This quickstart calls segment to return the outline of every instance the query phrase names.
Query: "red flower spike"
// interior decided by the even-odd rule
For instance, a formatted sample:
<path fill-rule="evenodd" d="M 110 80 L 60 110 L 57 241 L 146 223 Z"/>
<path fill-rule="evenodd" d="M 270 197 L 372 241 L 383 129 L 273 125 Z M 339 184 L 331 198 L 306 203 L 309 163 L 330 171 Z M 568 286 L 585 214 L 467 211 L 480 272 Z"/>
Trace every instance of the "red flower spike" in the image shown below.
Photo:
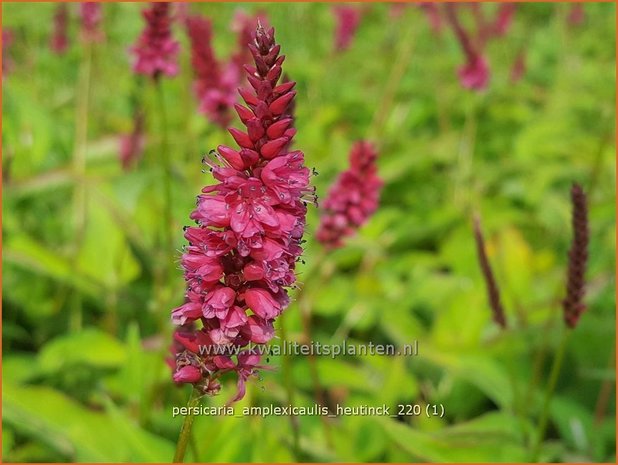
<path fill-rule="evenodd" d="M 216 393 L 219 387 L 218 379 L 224 372 L 236 372 L 238 390 L 232 402 L 243 397 L 246 382 L 259 368 L 259 355 L 245 349 L 249 343 L 265 344 L 274 336 L 273 321 L 289 304 L 287 289 L 296 282 L 295 265 L 302 251 L 301 242 L 305 224 L 306 202 L 314 200 L 313 190 L 309 184 L 310 171 L 304 166 L 304 155 L 301 151 L 287 152 L 294 131 L 290 131 L 291 117 L 280 114 L 294 101 L 293 83 L 283 85 L 275 92 L 282 59 L 278 54 L 280 49 L 274 42 L 274 29 L 266 31 L 259 25 L 248 49 L 254 58 L 255 72 L 251 84 L 254 90 L 242 89 L 238 92 L 250 107 L 234 105 L 247 131 L 230 127 L 229 131 L 240 149 L 221 145 L 204 160 L 217 182 L 204 188 L 190 217 L 199 225 L 186 229 L 185 236 L 189 243 L 181 259 L 187 286 L 184 304 L 172 311 L 173 322 L 186 328 L 175 334 L 175 382 L 194 384 L 206 394 Z M 200 330 L 194 323 L 200 320 Z"/>

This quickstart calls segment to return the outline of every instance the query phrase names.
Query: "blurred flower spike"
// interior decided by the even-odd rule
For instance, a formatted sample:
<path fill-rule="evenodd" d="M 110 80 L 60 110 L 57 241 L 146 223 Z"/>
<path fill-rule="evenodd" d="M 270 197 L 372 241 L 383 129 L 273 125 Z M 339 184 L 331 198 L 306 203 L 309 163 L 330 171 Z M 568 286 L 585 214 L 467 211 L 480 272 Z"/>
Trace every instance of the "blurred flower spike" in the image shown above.
<path fill-rule="evenodd" d="M 575 328 L 581 316 L 586 311 L 586 306 L 584 302 L 585 288 L 585 275 L 588 258 L 589 228 L 588 221 L 588 211 L 586 195 L 580 185 L 574 184 L 571 189 L 572 211 L 572 220 L 573 238 L 569 254 L 566 296 L 563 301 L 564 319 L 567 327 Z"/>
<path fill-rule="evenodd" d="M 238 35 L 238 49 L 226 63 L 217 59 L 212 44 L 213 37 L 212 24 L 209 19 L 199 15 L 188 16 L 185 23 L 191 46 L 191 59 L 195 77 L 194 84 L 194 90 L 199 102 L 199 111 L 205 115 L 212 123 L 225 127 L 231 122 L 233 107 L 236 101 L 237 89 L 243 82 L 244 78 L 243 65 L 252 58 L 247 45 L 252 41 L 252 29 L 258 20 L 264 25 L 266 21 L 263 15 L 252 17 L 239 10 L 235 15 L 232 28 Z"/>
<path fill-rule="evenodd" d="M 178 73 L 177 55 L 179 51 L 179 43 L 172 37 L 171 30 L 172 17 L 170 13 L 170 4 L 166 2 L 154 2 L 149 9 L 142 12 L 144 18 L 146 22 L 146 26 L 136 43 L 131 49 L 134 59 L 132 68 L 135 73 L 145 75 L 157 79 L 162 75 L 172 77 Z"/>
<path fill-rule="evenodd" d="M 97 2 L 82 2 L 80 5 L 81 33 L 82 40 L 87 43 L 92 42 L 101 42 L 104 38 L 104 34 L 101 28 L 102 16 L 102 5 Z"/>
<path fill-rule="evenodd" d="M 380 192 L 383 184 L 377 173 L 377 152 L 370 142 L 358 141 L 352 148 L 350 154 L 350 167 L 340 175 L 331 188 L 323 204 L 323 210 L 317 234 L 317 240 L 329 248 L 336 248 L 343 246 L 343 238 L 353 235 L 371 216 L 378 208 Z"/>

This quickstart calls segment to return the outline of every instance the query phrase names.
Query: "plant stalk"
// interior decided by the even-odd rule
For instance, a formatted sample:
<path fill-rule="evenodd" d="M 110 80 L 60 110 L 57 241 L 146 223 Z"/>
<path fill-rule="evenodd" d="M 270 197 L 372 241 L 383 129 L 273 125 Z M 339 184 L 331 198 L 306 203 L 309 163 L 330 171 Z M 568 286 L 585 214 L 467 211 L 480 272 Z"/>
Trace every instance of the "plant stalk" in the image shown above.
<path fill-rule="evenodd" d="M 380 104 L 377 108 L 374 114 L 373 119 L 368 131 L 369 138 L 374 139 L 379 144 L 388 117 L 392 112 L 392 107 L 395 101 L 396 94 L 398 89 L 412 58 L 415 43 L 415 29 L 407 27 L 399 49 L 380 100 Z"/>
<path fill-rule="evenodd" d="M 294 393 L 294 382 L 292 376 L 290 361 L 290 354 L 285 354 L 282 360 L 282 373 L 284 380 L 288 405 L 294 405 L 295 396 Z M 299 461 L 300 455 L 300 434 L 299 421 L 297 417 L 293 415 L 290 415 L 290 425 L 292 429 L 293 439 L 293 452 L 295 460 Z M 280 317 L 281 338 L 284 344 L 288 341 L 288 337 L 285 319 L 286 314 L 284 311 Z"/>
<path fill-rule="evenodd" d="M 571 331 L 570 329 L 566 329 L 562 337 L 562 339 L 552 365 L 544 400 L 540 419 L 537 431 L 537 439 L 531 457 L 531 462 L 537 462 L 541 451 L 544 438 L 548 424 L 551 402 L 560 373 L 564 356 L 566 352 L 567 344 Z"/>
<path fill-rule="evenodd" d="M 189 398 L 187 405 L 188 409 L 188 413 L 184 418 L 177 443 L 176 451 L 173 459 L 173 463 L 183 463 L 186 450 L 191 437 L 191 432 L 194 420 L 193 409 L 194 407 L 198 407 L 201 401 L 201 397 L 198 390 L 194 387 Z"/>
<path fill-rule="evenodd" d="M 73 270 L 77 267 L 79 252 L 82 244 L 86 226 L 86 153 L 88 134 L 88 122 L 92 68 L 92 44 L 84 44 L 84 56 L 80 68 L 76 105 L 75 138 L 72 163 L 72 171 L 75 181 L 75 188 L 73 196 L 73 224 L 75 235 L 71 259 Z M 73 331 L 79 331 L 82 326 L 82 307 L 81 296 L 76 292 L 72 301 L 70 319 L 70 326 Z"/>
<path fill-rule="evenodd" d="M 172 218 L 172 188 L 171 184 L 172 172 L 170 154 L 170 148 L 168 136 L 168 122 L 163 88 L 160 77 L 154 81 L 158 100 L 157 105 L 159 111 L 161 140 L 160 155 L 161 173 L 164 199 L 163 206 L 164 229 L 163 238 L 164 236 L 165 255 L 168 256 L 173 253 L 173 240 L 172 229 L 173 225 Z M 171 267 L 165 267 L 166 270 Z"/>

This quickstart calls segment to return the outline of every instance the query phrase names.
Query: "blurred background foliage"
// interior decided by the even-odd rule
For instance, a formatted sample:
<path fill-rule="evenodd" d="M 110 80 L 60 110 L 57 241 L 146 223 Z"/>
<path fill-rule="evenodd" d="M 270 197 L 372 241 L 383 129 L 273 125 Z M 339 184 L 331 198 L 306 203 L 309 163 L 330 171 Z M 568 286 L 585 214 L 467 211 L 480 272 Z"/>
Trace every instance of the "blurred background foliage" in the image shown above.
<path fill-rule="evenodd" d="M 309 212 L 307 249 L 300 276 L 313 316 L 313 339 L 325 343 L 419 343 L 419 357 L 353 356 L 316 359 L 321 395 L 329 405 L 444 404 L 444 418 L 353 416 L 326 420 L 313 416 L 299 417 L 301 461 L 527 461 L 549 368 L 563 329 L 560 301 L 564 294 L 567 250 L 571 239 L 569 189 L 573 181 L 582 183 L 590 198 L 591 243 L 587 301 L 590 308 L 571 337 L 552 408 L 542 461 L 614 461 L 615 439 L 615 110 L 615 4 L 586 3 L 583 24 L 568 23 L 570 4 L 518 4 L 511 29 L 505 37 L 487 44 L 492 76 L 488 90 L 479 94 L 462 89 L 455 75 L 464 58 L 450 29 L 435 35 L 421 9 L 413 5 L 394 15 L 389 4 L 364 5 L 362 22 L 348 51 L 333 52 L 335 19 L 329 4 L 292 4 L 190 4 L 189 9 L 213 19 L 216 53 L 225 58 L 237 43 L 230 26 L 235 10 L 265 11 L 287 56 L 286 71 L 298 84 L 296 145 L 320 174 L 314 179 L 320 197 L 343 168 L 353 141 L 368 137 L 380 146 L 379 172 L 385 181 L 380 210 L 346 247 L 326 255 L 312 237 L 319 219 L 314 208 Z M 13 41 L 3 57 L 12 63 L 3 80 L 3 419 L 2 444 L 4 461 L 170 461 L 183 417 L 172 418 L 171 408 L 185 405 L 189 390 L 174 387 L 165 360 L 171 338 L 170 309 L 183 302 L 184 285 L 178 261 L 195 195 L 212 179 L 201 171 L 200 157 L 221 143 L 232 143 L 231 136 L 199 115 L 191 88 L 192 75 L 186 31 L 177 23 L 173 33 L 181 43 L 181 73 L 164 81 L 173 172 L 175 251 L 161 250 L 159 234 L 162 215 L 158 159 L 161 137 L 154 86 L 132 74 L 127 51 L 143 27 L 139 2 L 103 5 L 105 41 L 93 45 L 89 91 L 81 88 L 87 51 L 79 39 L 75 5 L 71 5 L 70 46 L 65 56 L 53 55 L 48 46 L 55 4 L 2 2 L 3 28 L 12 30 Z M 288 417 L 202 417 L 197 418 L 189 461 L 293 461 L 291 428 Z M 490 253 L 507 311 L 509 330 L 501 331 L 493 324 L 476 256 L 470 219 L 474 210 L 481 214 Z M 247 396 L 236 406 L 288 404 L 281 357 L 269 357 L 270 369 L 250 383 Z M 133 170 L 123 171 L 118 159 L 118 135 L 132 130 L 132 106 L 137 98 L 145 107 L 147 135 L 144 157 Z M 315 388 L 307 356 L 289 359 L 296 405 L 313 405 Z M 288 340 L 306 341 L 297 301 L 285 315 Z M 523 79 L 513 83 L 509 76 L 518 52 L 524 50 L 527 64 Z M 205 405 L 223 405 L 236 389 L 230 378 L 219 397 L 203 399 Z M 161 272 L 173 262 L 176 271 L 163 281 Z"/>

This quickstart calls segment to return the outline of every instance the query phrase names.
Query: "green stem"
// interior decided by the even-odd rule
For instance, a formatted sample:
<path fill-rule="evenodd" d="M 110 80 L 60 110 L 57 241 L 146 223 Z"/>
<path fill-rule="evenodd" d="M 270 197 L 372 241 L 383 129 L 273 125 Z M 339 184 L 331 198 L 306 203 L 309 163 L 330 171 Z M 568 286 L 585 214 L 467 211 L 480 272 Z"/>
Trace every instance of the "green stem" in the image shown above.
<path fill-rule="evenodd" d="M 190 434 L 190 437 L 189 446 L 191 450 L 193 461 L 195 463 L 199 463 L 199 455 L 197 443 L 196 439 L 194 434 Z"/>
<path fill-rule="evenodd" d="M 593 193 L 598 186 L 603 169 L 604 155 L 607 146 L 612 139 L 611 135 L 612 131 L 611 124 L 606 122 L 602 134 L 592 167 L 589 184 L 588 194 L 588 198 L 593 199 Z"/>
<path fill-rule="evenodd" d="M 391 114 L 391 108 L 394 103 L 398 88 L 407 68 L 411 61 L 412 55 L 416 42 L 414 39 L 414 28 L 406 27 L 406 33 L 400 42 L 400 46 L 385 88 L 380 100 L 380 104 L 377 108 L 370 127 L 368 131 L 369 138 L 376 139 L 376 143 L 380 141 L 388 116 Z"/>
<path fill-rule="evenodd" d="M 172 229 L 173 225 L 172 218 L 172 191 L 171 184 L 172 172 L 170 154 L 170 148 L 168 136 L 168 124 L 164 94 L 160 78 L 156 78 L 155 82 L 158 100 L 157 104 L 160 118 L 160 125 L 161 145 L 160 152 L 161 160 L 160 160 L 162 171 L 161 170 L 164 198 L 163 208 L 164 212 L 164 227 L 165 255 L 168 256 L 173 253 L 173 240 Z M 171 267 L 164 267 L 167 269 Z"/>
<path fill-rule="evenodd" d="M 546 337 L 543 337 L 542 341 L 538 345 L 540 346 L 538 350 L 530 352 L 534 352 L 533 357 L 532 371 L 529 384 L 528 385 L 525 397 L 524 405 L 531 405 L 534 393 L 541 376 L 542 367 L 544 365 L 548 350 Z M 546 336 L 551 331 L 553 320 L 549 320 L 546 324 L 543 336 Z M 533 347 L 537 345 L 536 343 Z"/>
<path fill-rule="evenodd" d="M 521 406 L 521 392 L 520 394 L 518 379 L 515 367 L 515 361 L 513 356 L 507 363 L 507 368 L 513 395 L 512 408 L 512 412 L 521 431 L 523 440 L 525 443 L 526 433 Z"/>
<path fill-rule="evenodd" d="M 77 93 L 75 131 L 75 138 L 72 165 L 72 173 L 76 182 L 73 198 L 73 224 L 75 235 L 71 259 L 72 269 L 76 269 L 79 253 L 85 232 L 86 222 L 86 155 L 88 132 L 88 119 L 91 81 L 92 57 L 92 44 L 86 44 L 84 50 L 84 56 L 81 63 Z M 70 326 L 73 331 L 79 331 L 82 326 L 82 303 L 80 293 L 75 293 L 72 301 L 70 319 Z"/>
<path fill-rule="evenodd" d="M 193 414 L 194 407 L 198 407 L 201 401 L 201 398 L 197 389 L 193 388 L 187 404 L 188 409 L 188 413 L 185 417 L 180 431 L 175 454 L 174 453 L 173 463 L 183 463 L 186 450 L 191 437 L 191 432 L 195 416 Z"/>
<path fill-rule="evenodd" d="M 464 130 L 458 151 L 456 169 L 454 173 L 454 186 L 453 190 L 454 198 L 454 203 L 461 205 L 464 211 L 471 206 L 474 201 L 471 197 L 473 190 L 472 182 L 473 166 L 473 160 L 475 148 L 478 121 L 477 120 L 477 114 L 479 103 L 476 95 L 471 95 L 468 105 Z"/>
<path fill-rule="evenodd" d="M 292 378 L 292 374 L 290 362 L 290 355 L 286 354 L 282 360 L 282 373 L 284 380 L 288 405 L 294 405 L 295 396 L 294 393 L 294 383 Z M 298 418 L 296 416 L 290 415 L 290 421 L 293 437 L 293 452 L 295 460 L 298 461 L 300 457 L 300 431 Z M 284 345 L 288 340 L 288 336 L 285 321 L 286 312 L 283 312 L 280 317 L 281 339 Z"/>
<path fill-rule="evenodd" d="M 543 404 L 541 415 L 537 431 L 537 439 L 531 457 L 531 462 L 537 462 L 542 447 L 543 441 L 547 427 L 549 418 L 551 400 L 558 380 L 570 333 L 568 328 L 563 335 L 561 342 L 553 362 Z"/>
<path fill-rule="evenodd" d="M 310 282 L 305 282 L 305 284 L 296 296 L 301 316 L 304 338 L 307 343 L 311 344 L 313 340 L 312 329 L 312 308 L 307 291 Z M 314 397 L 316 402 L 322 406 L 326 406 L 326 404 L 322 391 L 318 367 L 318 362 L 314 354 L 311 351 L 307 357 L 308 361 L 310 374 L 314 390 Z M 333 441 L 331 437 L 331 431 L 327 416 L 320 415 L 323 425 L 327 445 L 332 448 L 333 446 Z M 321 280 L 323 267 L 325 263 L 325 252 L 323 249 L 315 261 L 318 268 L 318 276 Z"/>

